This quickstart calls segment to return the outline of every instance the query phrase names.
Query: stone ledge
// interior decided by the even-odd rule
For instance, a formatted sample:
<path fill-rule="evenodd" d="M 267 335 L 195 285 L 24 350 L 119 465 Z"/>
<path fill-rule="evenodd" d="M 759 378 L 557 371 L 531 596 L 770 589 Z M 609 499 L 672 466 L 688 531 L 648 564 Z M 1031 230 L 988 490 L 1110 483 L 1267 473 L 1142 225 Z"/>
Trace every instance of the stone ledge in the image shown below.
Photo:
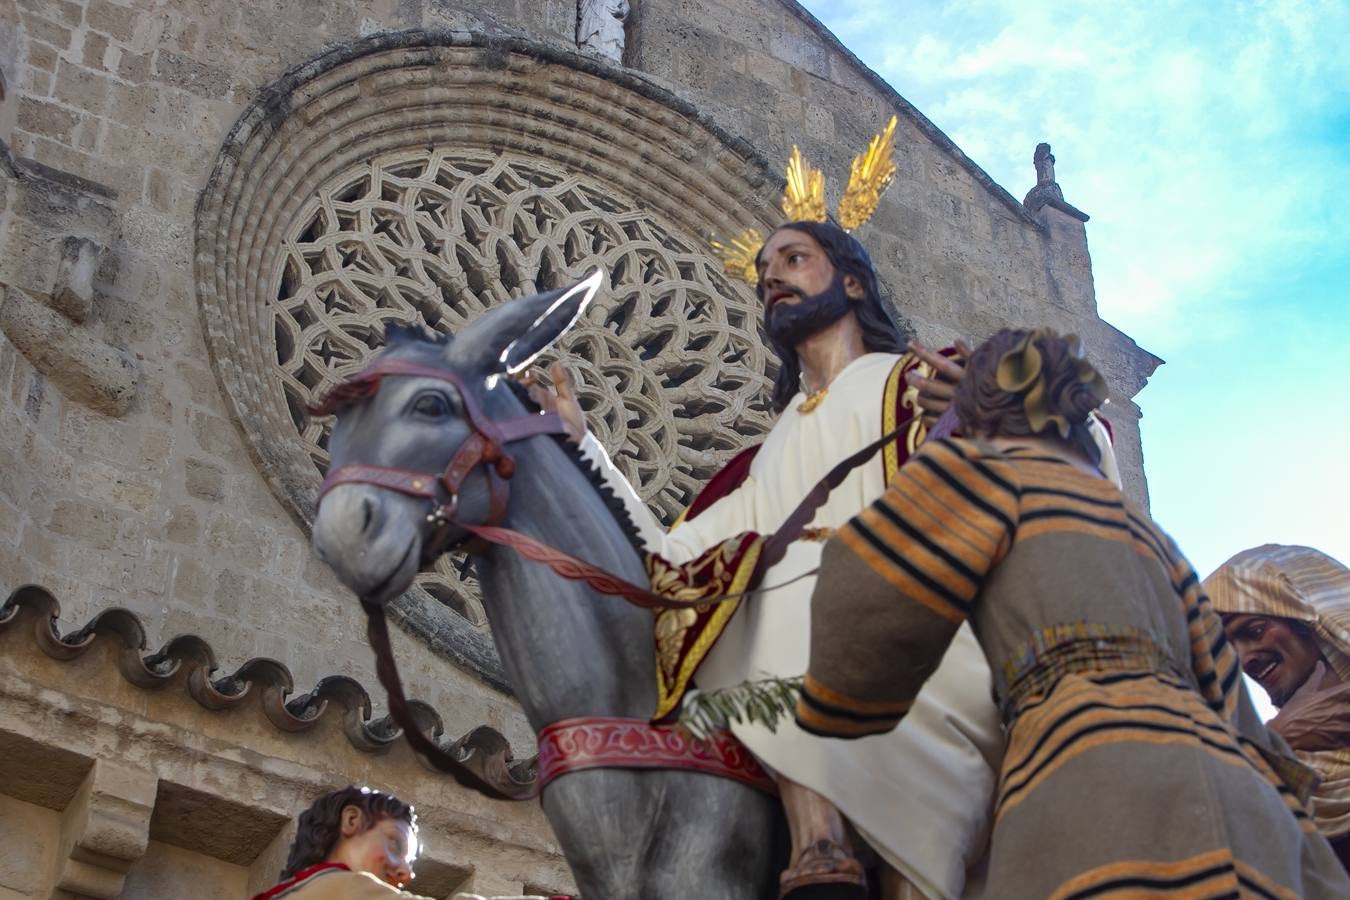
<path fill-rule="evenodd" d="M 1031 189 L 1024 202 L 1024 206 L 1028 212 L 1033 214 L 1046 206 L 1064 213 L 1083 223 L 1088 222 L 1090 218 L 1088 214 L 1078 209 L 1061 198 L 1053 195 L 1040 187 Z"/>
<path fill-rule="evenodd" d="M 130 866 L 123 896 L 198 897 L 192 878 L 232 871 L 241 878 L 236 892 L 215 890 L 213 897 L 249 896 L 274 884 L 294 835 L 294 817 L 322 793 L 350 784 L 368 784 L 416 803 L 423 849 L 417 868 L 417 889 L 435 898 L 463 891 L 517 895 L 528 885 L 548 885 L 565 893 L 572 882 L 559 848 L 536 804 L 502 804 L 461 789 L 450 780 L 427 774 L 401 746 L 378 759 L 332 743 L 326 747 L 286 736 L 259 739 L 258 727 L 274 732 L 256 708 L 222 713 L 203 712 L 183 691 L 161 692 L 153 705 L 144 702 L 145 693 L 117 678 L 98 677 L 116 658 L 116 648 L 103 641 L 78 662 L 53 662 L 21 635 L 0 633 L 0 749 L 11 777 L 0 779 L 0 819 L 23 807 L 42 816 L 19 820 L 36 829 L 18 849 L 48 848 L 49 852 L 27 857 L 29 864 L 41 864 L 21 882 L 0 882 L 18 888 L 22 897 L 71 897 L 68 892 L 51 893 L 60 869 L 104 885 L 119 875 L 114 854 L 94 855 L 99 871 L 64 864 L 71 856 L 57 858 L 63 829 L 76 822 L 77 796 L 98 768 L 131 769 L 140 776 L 133 797 L 144 797 L 144 777 L 157 779 L 148 825 L 149 849 Z M 18 781 L 36 770 L 60 788 L 34 794 Z M 47 772 L 53 757 L 72 760 L 58 772 Z M 336 722 L 318 726 L 329 738 L 336 738 Z M 140 839 L 116 845 L 133 856 Z M 145 816 L 136 814 L 136 832 L 145 834 Z M 166 847 L 182 851 L 168 861 L 163 855 Z M 113 785 L 114 801 L 127 792 Z M 232 832 L 222 840 L 220 821 Z M 198 854 L 196 863 L 181 853 Z M 6 860 L 0 856 L 0 880 Z"/>
<path fill-rule="evenodd" d="M 72 321 L 14 286 L 0 286 L 0 328 L 36 369 L 51 380 L 70 399 L 106 415 L 120 417 L 128 412 L 135 398 L 139 375 L 135 361 L 124 351 L 103 342 L 76 325 L 72 328 Z"/>

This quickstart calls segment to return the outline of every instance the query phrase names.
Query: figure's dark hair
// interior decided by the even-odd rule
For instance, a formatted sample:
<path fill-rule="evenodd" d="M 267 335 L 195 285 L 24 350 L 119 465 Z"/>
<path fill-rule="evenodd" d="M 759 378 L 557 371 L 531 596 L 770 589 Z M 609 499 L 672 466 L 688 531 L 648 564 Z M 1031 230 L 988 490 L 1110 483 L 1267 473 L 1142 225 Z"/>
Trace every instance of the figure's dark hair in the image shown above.
<path fill-rule="evenodd" d="M 350 786 L 321 796 L 299 816 L 297 832 L 286 863 L 280 875 L 281 880 L 291 878 L 301 870 L 325 861 L 334 848 L 340 836 L 340 819 L 342 810 L 348 806 L 354 806 L 361 810 L 366 830 L 384 819 L 394 819 L 407 822 L 415 834 L 417 829 L 415 813 L 412 806 L 392 795 L 364 788 Z"/>
<path fill-rule="evenodd" d="M 965 375 L 957 386 L 953 402 L 965 433 L 974 436 L 1025 436 L 1037 434 L 1029 422 L 1024 393 L 1015 393 L 999 387 L 997 373 L 1003 355 L 1020 345 L 1032 331 L 1005 327 L 979 346 L 968 360 Z M 1066 442 L 1084 454 L 1095 465 L 1100 463 L 1101 452 L 1087 424 L 1089 414 L 1102 403 L 1080 379 L 1081 358 L 1076 354 L 1076 343 L 1051 332 L 1045 332 L 1033 341 L 1040 354 L 1045 387 L 1045 405 L 1047 413 L 1063 416 L 1070 425 Z M 1052 428 L 1038 433 L 1059 438 L 1059 432 Z"/>
<path fill-rule="evenodd" d="M 838 273 L 856 277 L 864 289 L 864 296 L 850 306 L 862 329 L 864 348 L 869 352 L 902 353 L 906 337 L 897 326 L 880 295 L 879 284 L 869 256 L 859 241 L 831 222 L 800 221 L 784 224 L 777 230 L 792 229 L 809 235 L 820 245 Z M 772 391 L 772 406 L 780 413 L 800 389 L 801 366 L 794 348 L 783 344 L 766 335 L 766 341 L 781 361 Z M 762 303 L 764 295 L 762 286 L 757 286 L 757 292 Z"/>

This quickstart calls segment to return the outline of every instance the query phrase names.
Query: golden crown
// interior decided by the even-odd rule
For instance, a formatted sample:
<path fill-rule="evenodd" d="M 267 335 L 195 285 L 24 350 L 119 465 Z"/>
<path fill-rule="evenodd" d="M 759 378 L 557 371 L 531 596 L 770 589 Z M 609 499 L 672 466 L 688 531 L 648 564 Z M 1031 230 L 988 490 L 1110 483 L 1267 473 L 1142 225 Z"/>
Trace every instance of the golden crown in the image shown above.
<path fill-rule="evenodd" d="M 838 223 L 847 233 L 870 221 L 879 203 L 880 197 L 892 181 L 896 171 L 892 158 L 897 117 L 892 116 L 885 129 L 872 139 L 867 149 L 853 160 L 849 180 L 838 206 Z M 825 222 L 828 217 L 824 193 L 824 173 L 805 160 L 795 144 L 785 172 L 787 183 L 781 206 L 787 222 L 804 221 Z M 758 281 L 756 260 L 765 238 L 756 228 L 749 228 L 728 240 L 713 239 L 710 243 L 727 273 L 754 286 Z"/>

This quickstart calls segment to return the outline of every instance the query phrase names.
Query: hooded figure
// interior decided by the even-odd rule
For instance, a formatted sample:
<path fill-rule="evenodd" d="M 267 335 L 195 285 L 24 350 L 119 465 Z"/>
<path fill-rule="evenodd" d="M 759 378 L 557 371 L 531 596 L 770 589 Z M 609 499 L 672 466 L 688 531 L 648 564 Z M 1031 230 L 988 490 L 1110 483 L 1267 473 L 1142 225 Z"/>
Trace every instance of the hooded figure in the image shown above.
<path fill-rule="evenodd" d="M 1312 548 L 1269 544 L 1239 552 L 1206 579 L 1203 586 L 1225 621 L 1225 630 L 1239 651 L 1244 671 L 1265 688 L 1281 713 L 1268 723 L 1322 779 L 1313 796 L 1314 819 L 1350 870 L 1350 568 Z"/>

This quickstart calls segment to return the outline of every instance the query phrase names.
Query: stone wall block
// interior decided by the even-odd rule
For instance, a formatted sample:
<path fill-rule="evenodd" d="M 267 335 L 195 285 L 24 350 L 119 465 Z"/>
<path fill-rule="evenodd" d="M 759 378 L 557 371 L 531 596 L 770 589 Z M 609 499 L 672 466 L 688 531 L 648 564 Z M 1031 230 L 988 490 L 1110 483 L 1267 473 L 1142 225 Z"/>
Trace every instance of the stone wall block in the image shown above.
<path fill-rule="evenodd" d="M 829 141 L 835 137 L 835 125 L 833 112 L 828 109 L 815 105 L 805 108 L 805 123 L 807 135 L 816 140 Z"/>
<path fill-rule="evenodd" d="M 52 533 L 71 539 L 73 543 L 100 550 L 111 550 L 115 545 L 118 534 L 118 522 L 116 516 L 108 509 L 81 501 L 68 499 L 56 501 L 47 527 Z"/>
<path fill-rule="evenodd" d="M 214 502 L 224 499 L 224 470 L 219 466 L 200 459 L 190 458 L 185 462 L 185 479 L 187 492 L 197 499 Z"/>
<path fill-rule="evenodd" d="M 222 512 L 214 512 L 207 519 L 206 544 L 208 551 L 218 558 L 231 559 L 257 566 L 270 557 L 270 548 L 276 537 L 267 529 L 256 524 L 250 520 Z"/>
<path fill-rule="evenodd" d="M 93 29 L 108 35 L 125 44 L 131 44 L 135 37 L 138 14 L 136 10 L 104 0 L 89 0 L 85 13 L 85 21 Z"/>
<path fill-rule="evenodd" d="M 71 28 L 78 28 L 83 12 L 81 4 L 70 0 L 25 0 L 20 6 L 35 12 L 49 19 Z"/>
<path fill-rule="evenodd" d="M 82 151 L 93 152 L 98 146 L 100 137 L 104 129 L 104 119 L 94 116 L 85 116 L 80 126 L 76 131 L 73 146 Z"/>
<path fill-rule="evenodd" d="M 74 469 L 73 486 L 82 500 L 144 516 L 149 515 L 153 510 L 160 494 L 161 486 L 156 480 L 137 476 L 119 468 L 95 461 L 86 461 Z"/>
<path fill-rule="evenodd" d="M 223 458 L 227 458 L 242 449 L 237 431 L 229 421 L 217 415 L 201 410 L 194 409 L 189 414 L 189 424 L 200 448 L 204 451 Z"/>
<path fill-rule="evenodd" d="M 100 759 L 96 761 L 75 797 L 67 807 L 63 816 L 56 887 L 79 896 L 98 898 L 120 897 L 126 873 L 132 864 L 143 855 L 148 845 L 150 822 L 156 796 L 157 778 L 153 773 Z"/>
<path fill-rule="evenodd" d="M 59 57 L 56 49 L 46 44 L 30 42 L 27 57 L 27 65 L 31 68 L 54 74 L 56 69 Z"/>
<path fill-rule="evenodd" d="M 66 143 L 73 143 L 74 132 L 81 120 L 81 116 L 77 111 L 44 101 L 26 97 L 19 97 L 16 125 L 21 130 L 48 137 Z"/>
<path fill-rule="evenodd" d="M 124 51 L 117 60 L 116 72 L 119 77 L 134 84 L 139 84 L 150 79 L 152 70 L 152 55 L 148 53 L 142 54 L 136 54 Z"/>
<path fill-rule="evenodd" d="M 27 69 L 25 80 L 22 85 L 23 91 L 34 98 L 44 98 L 50 95 L 53 82 L 52 74 L 36 68 Z M 17 143 L 17 135 L 11 135 Z"/>
<path fill-rule="evenodd" d="M 198 514 L 195 509 L 189 506 L 177 506 L 169 511 L 165 524 L 165 536 L 170 542 L 187 545 L 193 545 L 197 543 L 200 537 L 200 527 Z"/>
<path fill-rule="evenodd" d="M 90 32 L 85 35 L 83 46 L 82 59 L 83 65 L 91 69 L 105 69 L 105 59 L 110 46 L 109 39 L 105 36 L 96 32 Z"/>
<path fill-rule="evenodd" d="M 69 235 L 62 243 L 61 255 L 51 296 L 53 307 L 78 324 L 84 322 L 92 310 L 94 295 L 94 278 L 99 266 L 102 248 L 90 239 Z"/>
<path fill-rule="evenodd" d="M 778 3 L 758 4 L 753 8 L 736 0 L 725 2 L 703 2 L 691 4 L 687 11 L 678 9 L 673 12 L 684 21 L 698 21 L 704 23 L 706 27 L 741 45 L 762 51 L 770 51 L 772 37 L 782 32 L 782 12 Z"/>
<path fill-rule="evenodd" d="M 73 31 L 69 28 L 43 17 L 26 13 L 23 17 L 24 28 L 30 41 L 36 40 L 52 46 L 59 51 L 70 47 L 73 35 Z"/>
<path fill-rule="evenodd" d="M 135 360 L 126 352 L 103 343 L 82 329 L 70 327 L 70 321 L 21 290 L 6 287 L 0 302 L 0 327 L 13 344 L 21 350 L 37 370 L 49 377 L 67 397 L 108 415 L 122 416 L 130 409 L 135 397 L 139 373 Z"/>
<path fill-rule="evenodd" d="M 288 818 L 266 847 L 260 852 L 249 868 L 247 890 L 250 896 L 267 890 L 277 883 L 278 876 L 288 859 L 290 848 L 295 836 L 296 824 L 294 819 Z"/>
<path fill-rule="evenodd" d="M 129 160 L 111 159 L 86 153 L 75 148 L 41 136 L 29 136 L 22 132 L 16 132 L 15 151 L 53 168 L 92 182 L 96 180 L 113 185 L 126 185 L 134 172 L 139 183 L 139 169 Z"/>
<path fill-rule="evenodd" d="M 191 254 L 191 229 L 186 225 L 147 207 L 138 205 L 130 209 L 124 218 L 122 235 L 128 249 L 146 258 L 169 263 L 175 266 L 185 266 Z"/>
<path fill-rule="evenodd" d="M 788 64 L 773 56 L 753 50 L 748 50 L 745 55 L 746 73 L 752 77 L 765 82 L 781 91 L 788 86 Z"/>
<path fill-rule="evenodd" d="M 0 542 L 11 545 L 18 545 L 20 536 L 26 517 L 22 511 L 4 498 L 0 496 Z"/>
<path fill-rule="evenodd" d="M 160 81 L 198 96 L 219 99 L 227 96 L 231 88 L 231 77 L 228 72 L 168 50 L 159 50 L 155 62 L 155 73 Z"/>
<path fill-rule="evenodd" d="M 172 176 L 168 173 L 152 166 L 146 169 L 146 176 L 143 200 L 158 212 L 172 214 L 174 210 L 174 186 Z"/>
<path fill-rule="evenodd" d="M 55 96 L 60 101 L 98 115 L 104 114 L 108 107 L 110 80 L 106 74 L 61 60 L 56 75 Z"/>
<path fill-rule="evenodd" d="M 771 55 L 793 67 L 823 79 L 828 79 L 830 74 L 829 52 L 823 44 L 813 38 L 784 34 L 773 37 L 770 46 Z"/>

